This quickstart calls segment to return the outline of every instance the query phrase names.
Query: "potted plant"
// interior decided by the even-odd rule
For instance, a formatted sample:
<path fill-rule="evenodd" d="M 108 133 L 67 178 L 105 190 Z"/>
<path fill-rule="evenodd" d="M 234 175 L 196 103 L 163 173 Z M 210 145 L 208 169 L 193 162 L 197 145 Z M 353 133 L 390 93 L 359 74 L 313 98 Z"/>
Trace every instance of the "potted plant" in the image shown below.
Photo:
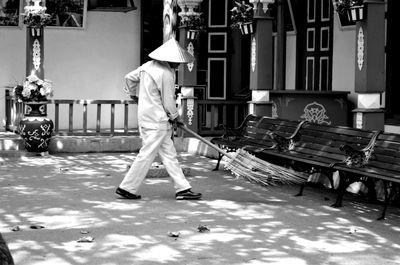
<path fill-rule="evenodd" d="M 43 152 L 47 151 L 53 129 L 53 122 L 47 118 L 47 105 L 48 97 L 53 96 L 53 90 L 52 81 L 45 79 L 43 80 L 32 74 L 26 78 L 24 82 L 13 87 L 11 94 L 16 102 L 23 102 L 25 106 L 24 118 L 19 122 L 19 132 L 24 141 L 27 150 L 33 152 Z"/>
<path fill-rule="evenodd" d="M 231 27 L 234 28 L 238 28 L 240 29 L 242 34 L 244 35 L 253 33 L 253 19 L 254 11 L 252 6 L 248 4 L 244 1 L 239 2 L 235 0 L 235 6 L 231 11 Z"/>
<path fill-rule="evenodd" d="M 50 14 L 46 13 L 46 7 L 43 7 L 35 3 L 36 4 L 32 6 L 30 5 L 25 6 L 24 11 L 25 12 L 20 15 L 23 17 L 23 22 L 27 27 L 31 29 L 32 35 L 33 36 L 40 36 L 41 32 L 45 26 L 49 25 L 52 21 L 52 17 Z"/>
<path fill-rule="evenodd" d="M 12 93 L 14 99 L 20 102 L 30 103 L 35 102 L 43 102 L 47 101 L 47 97 L 52 97 L 53 93 L 52 81 L 45 79 L 43 80 L 32 74 L 26 78 L 23 84 L 19 84 L 14 87 Z"/>
<path fill-rule="evenodd" d="M 364 19 L 363 4 L 364 0 L 336 0 L 335 4 L 336 6 L 336 10 L 339 14 L 343 15 L 347 14 L 349 21 L 356 22 Z"/>
<path fill-rule="evenodd" d="M 193 15 L 186 15 L 182 16 L 180 24 L 188 29 L 187 34 L 187 39 L 192 40 L 196 39 L 200 32 L 201 32 L 205 30 L 204 21 L 202 17 L 201 17 L 199 12 L 199 14 Z"/>

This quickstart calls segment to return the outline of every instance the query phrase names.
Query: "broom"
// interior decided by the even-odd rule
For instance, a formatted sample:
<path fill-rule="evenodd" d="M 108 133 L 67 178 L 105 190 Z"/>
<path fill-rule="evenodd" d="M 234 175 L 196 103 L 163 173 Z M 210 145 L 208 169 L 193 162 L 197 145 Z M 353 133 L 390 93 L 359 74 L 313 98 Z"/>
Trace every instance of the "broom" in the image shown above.
<path fill-rule="evenodd" d="M 224 160 L 226 163 L 225 168 L 231 171 L 233 175 L 238 178 L 241 177 L 253 183 L 259 184 L 263 186 L 274 186 L 280 184 L 300 184 L 306 181 L 308 177 L 306 174 L 273 164 L 263 160 L 253 155 L 242 149 L 239 149 L 235 152 L 229 153 L 215 145 L 206 139 L 197 134 L 191 130 L 183 123 L 177 123 L 179 128 L 188 133 L 224 155 Z"/>

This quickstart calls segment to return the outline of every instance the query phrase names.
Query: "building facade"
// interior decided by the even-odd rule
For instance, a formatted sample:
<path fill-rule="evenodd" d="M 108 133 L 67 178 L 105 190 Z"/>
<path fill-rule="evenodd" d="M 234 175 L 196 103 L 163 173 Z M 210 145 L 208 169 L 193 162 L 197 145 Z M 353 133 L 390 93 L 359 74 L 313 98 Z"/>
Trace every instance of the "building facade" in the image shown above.
<path fill-rule="evenodd" d="M 226 121 L 226 113 L 218 109 L 218 102 L 241 101 L 247 103 L 247 112 L 293 119 L 310 119 L 315 122 L 338 124 L 398 132 L 400 110 L 396 101 L 398 88 L 394 63 L 399 54 L 395 49 L 397 42 L 394 32 L 397 19 L 393 12 L 399 3 L 394 0 L 364 0 L 365 19 L 357 22 L 350 21 L 346 14 L 337 14 L 335 7 L 336 0 L 303 0 L 247 1 L 255 10 L 254 33 L 243 36 L 238 29 L 232 29 L 230 16 L 235 0 L 171 1 L 163 0 L 117 1 L 58 1 L 71 2 L 84 7 L 80 19 L 60 17 L 54 25 L 45 28 L 45 77 L 54 81 L 55 99 L 127 99 L 122 90 L 124 74 L 148 59 L 146 55 L 163 42 L 164 11 L 167 4 L 176 15 L 176 37 L 197 59 L 194 65 L 181 67 L 177 74 L 178 86 L 183 98 L 189 99 L 190 107 L 182 114 L 199 121 L 198 127 L 214 127 Z M 26 59 L 25 27 L 19 20 L 15 26 L 10 18 L 16 1 L 2 0 L 2 23 L 0 27 L 0 85 L 6 85 L 24 79 Z M 181 26 L 182 12 L 189 12 L 190 8 L 199 13 L 205 22 L 205 29 L 195 41 L 186 39 L 187 28 Z M 205 105 L 196 105 L 195 101 L 217 102 L 215 108 Z M 4 100 L 0 100 L 0 118 L 5 120 Z M 25 1 L 20 0 L 17 10 L 22 12 Z M 194 107 L 197 115 L 193 117 Z M 47 1 L 46 6 L 53 2 Z"/>

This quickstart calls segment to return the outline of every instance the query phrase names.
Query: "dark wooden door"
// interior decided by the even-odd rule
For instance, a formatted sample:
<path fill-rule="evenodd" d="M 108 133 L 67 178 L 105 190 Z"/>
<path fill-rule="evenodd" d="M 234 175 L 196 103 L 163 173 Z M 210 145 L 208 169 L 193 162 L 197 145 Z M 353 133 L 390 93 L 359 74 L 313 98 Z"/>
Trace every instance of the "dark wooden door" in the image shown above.
<path fill-rule="evenodd" d="M 151 59 L 147 55 L 163 43 L 163 0 L 141 0 L 141 21 L 142 25 L 141 46 L 141 62 L 142 64 Z"/>
<path fill-rule="evenodd" d="M 297 89 L 301 90 L 322 91 L 327 91 L 331 90 L 332 70 L 332 53 L 333 21 L 333 8 L 331 0 L 304 0 L 304 3 L 299 5 L 301 15 L 299 16 L 300 20 L 297 48 L 298 59 L 297 80 Z"/>
<path fill-rule="evenodd" d="M 400 7 L 400 0 L 388 0 L 387 13 L 387 34 L 386 57 L 386 123 L 396 125 L 400 125 L 400 106 L 399 102 L 400 96 L 400 79 L 395 75 L 399 74 L 397 63 L 398 61 L 399 63 L 400 55 L 399 49 L 400 45 L 400 41 L 398 38 L 398 26 L 400 22 L 399 15 L 397 14 Z"/>

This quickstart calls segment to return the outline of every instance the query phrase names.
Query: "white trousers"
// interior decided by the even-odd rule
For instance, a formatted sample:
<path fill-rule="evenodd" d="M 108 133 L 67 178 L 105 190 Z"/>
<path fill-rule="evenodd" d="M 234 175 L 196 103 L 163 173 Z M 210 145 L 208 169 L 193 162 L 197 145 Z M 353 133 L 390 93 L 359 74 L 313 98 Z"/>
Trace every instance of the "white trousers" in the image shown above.
<path fill-rule="evenodd" d="M 157 154 L 159 155 L 162 163 L 170 176 L 174 182 L 174 187 L 177 192 L 191 188 L 191 186 L 184 175 L 177 159 L 177 154 L 171 137 L 172 133 L 172 129 L 162 130 L 150 129 L 142 127 L 140 132 L 142 140 L 142 146 L 136 158 L 124 178 L 119 187 L 133 194 L 137 194 L 138 189 L 148 172 Z"/>

